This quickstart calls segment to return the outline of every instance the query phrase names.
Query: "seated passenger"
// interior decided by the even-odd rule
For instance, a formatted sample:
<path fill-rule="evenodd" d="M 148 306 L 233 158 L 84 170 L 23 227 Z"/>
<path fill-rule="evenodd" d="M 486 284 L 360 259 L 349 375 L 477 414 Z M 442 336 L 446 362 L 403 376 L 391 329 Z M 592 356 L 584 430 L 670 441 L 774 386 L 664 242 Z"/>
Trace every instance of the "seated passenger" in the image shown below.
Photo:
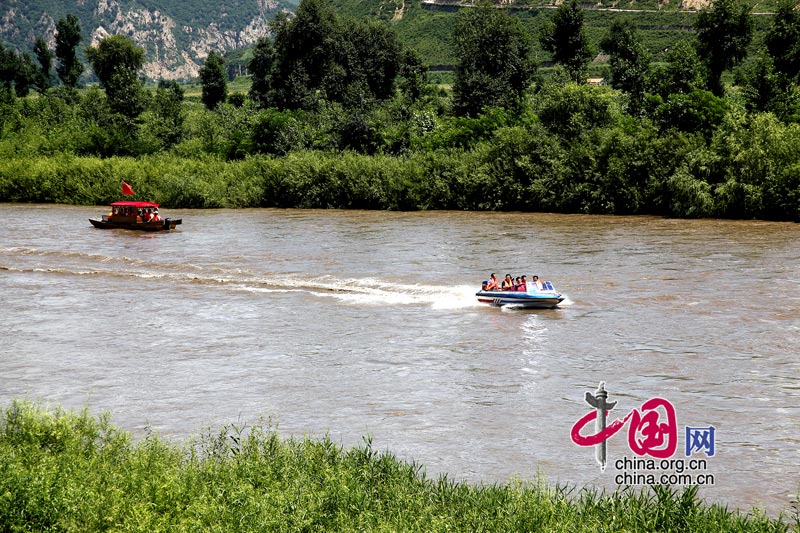
<path fill-rule="evenodd" d="M 527 279 L 526 275 L 523 275 L 519 284 L 518 285 L 516 290 L 522 292 L 527 292 Z"/>
<path fill-rule="evenodd" d="M 514 290 L 514 283 L 511 275 L 507 273 L 501 285 L 501 290 L 506 291 L 510 291 Z"/>
<path fill-rule="evenodd" d="M 499 288 L 497 279 L 495 273 L 492 273 L 484 290 L 489 291 L 496 290 Z"/>
<path fill-rule="evenodd" d="M 538 277 L 539 276 L 534 275 L 532 278 L 532 283 L 534 286 L 534 287 L 538 289 L 542 289 L 542 284 Z"/>

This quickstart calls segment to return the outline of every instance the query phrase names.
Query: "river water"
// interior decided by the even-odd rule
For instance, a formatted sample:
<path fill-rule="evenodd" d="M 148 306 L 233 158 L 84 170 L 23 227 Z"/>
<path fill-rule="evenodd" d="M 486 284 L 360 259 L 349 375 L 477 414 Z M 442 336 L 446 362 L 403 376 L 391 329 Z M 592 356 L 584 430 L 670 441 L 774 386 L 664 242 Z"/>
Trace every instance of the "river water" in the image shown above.
<path fill-rule="evenodd" d="M 95 412 L 111 411 L 113 423 L 139 437 L 150 431 L 179 442 L 229 423 L 250 424 L 269 419 L 283 436 L 329 436 L 347 447 L 371 436 L 374 448 L 422 464 L 428 476 L 487 483 L 543 478 L 550 484 L 611 489 L 643 480 L 646 474 L 690 474 L 674 483 L 705 482 L 699 496 L 734 507 L 791 513 L 800 485 L 800 225 L 785 223 L 539 214 L 436 212 L 408 213 L 311 210 L 173 210 L 162 214 L 184 219 L 176 232 L 157 234 L 92 229 L 87 218 L 100 215 L 105 208 L 0 204 L 0 403 L 18 398 Z M 649 471 L 627 440 L 632 421 L 607 441 L 608 467 L 602 472 L 593 448 L 575 445 L 569 436 L 574 424 L 592 410 L 583 397 L 602 381 L 616 405 L 608 419 L 621 418 L 654 397 L 666 400 L 656 412 L 664 423 L 670 405 L 676 415 L 677 447 L 666 470 Z M 491 272 L 534 275 L 550 280 L 567 296 L 560 309 L 530 311 L 479 306 L 473 293 Z M 690 453 L 686 458 L 686 426 L 704 428 Z M 591 424 L 581 434 L 595 433 Z"/>

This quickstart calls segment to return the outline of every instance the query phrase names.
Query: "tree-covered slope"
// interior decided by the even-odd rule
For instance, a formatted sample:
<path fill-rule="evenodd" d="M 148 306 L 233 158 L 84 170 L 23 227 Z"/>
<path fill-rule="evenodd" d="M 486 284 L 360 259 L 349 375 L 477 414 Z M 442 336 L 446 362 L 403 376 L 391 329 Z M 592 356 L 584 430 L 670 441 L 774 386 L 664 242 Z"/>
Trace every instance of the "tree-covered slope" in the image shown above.
<path fill-rule="evenodd" d="M 455 61 L 451 38 L 455 13 L 462 9 L 470 9 L 473 3 L 445 0 L 331 0 L 333 4 L 342 15 L 360 17 L 376 17 L 386 21 L 393 27 L 404 44 L 417 50 L 429 65 L 453 65 Z M 680 39 L 691 37 L 698 11 L 709 4 L 707 0 L 675 2 L 661 2 L 657 0 L 625 0 L 612 2 L 604 0 L 600 2 L 581 4 L 584 10 L 586 30 L 591 41 L 596 45 L 605 34 L 613 21 L 622 18 L 630 18 L 641 32 L 644 44 L 657 61 L 662 53 Z M 509 10 L 521 19 L 532 37 L 534 53 L 540 62 L 548 61 L 550 56 L 539 47 L 538 38 L 542 25 L 554 14 L 556 3 L 551 0 L 515 0 L 501 4 L 503 8 Z M 753 14 L 757 34 L 754 44 L 760 44 L 761 34 L 771 23 L 772 15 L 778 8 L 779 0 L 769 0 L 759 3 Z"/>

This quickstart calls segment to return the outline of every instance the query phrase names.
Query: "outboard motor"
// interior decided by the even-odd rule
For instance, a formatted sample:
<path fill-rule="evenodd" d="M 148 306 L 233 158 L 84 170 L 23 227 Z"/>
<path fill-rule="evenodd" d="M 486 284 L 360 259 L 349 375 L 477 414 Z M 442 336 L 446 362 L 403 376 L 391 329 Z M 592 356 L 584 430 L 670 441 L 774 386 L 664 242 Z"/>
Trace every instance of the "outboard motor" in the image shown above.
<path fill-rule="evenodd" d="M 169 218 L 165 218 L 164 223 L 164 228 L 168 230 L 170 229 L 171 221 L 171 219 Z"/>

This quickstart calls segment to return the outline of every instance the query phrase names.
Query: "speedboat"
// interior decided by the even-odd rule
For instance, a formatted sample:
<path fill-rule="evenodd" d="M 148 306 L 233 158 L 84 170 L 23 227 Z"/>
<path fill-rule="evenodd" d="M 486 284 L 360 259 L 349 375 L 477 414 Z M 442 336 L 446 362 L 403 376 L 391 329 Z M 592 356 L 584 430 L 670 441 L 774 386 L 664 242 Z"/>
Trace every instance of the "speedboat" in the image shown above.
<path fill-rule="evenodd" d="M 525 309 L 546 308 L 554 308 L 565 299 L 562 294 L 556 291 L 551 282 L 543 281 L 540 287 L 533 283 L 528 283 L 526 291 L 514 291 L 494 290 L 486 291 L 482 290 L 476 293 L 479 302 L 499 307 L 508 306 Z"/>
<path fill-rule="evenodd" d="M 152 202 L 130 201 L 119 201 L 111 204 L 111 212 L 106 215 L 102 215 L 102 219 L 88 219 L 95 228 L 108 229 L 117 228 L 150 231 L 166 231 L 174 229 L 178 225 L 182 223 L 182 219 L 162 218 L 158 211 L 159 204 Z"/>

